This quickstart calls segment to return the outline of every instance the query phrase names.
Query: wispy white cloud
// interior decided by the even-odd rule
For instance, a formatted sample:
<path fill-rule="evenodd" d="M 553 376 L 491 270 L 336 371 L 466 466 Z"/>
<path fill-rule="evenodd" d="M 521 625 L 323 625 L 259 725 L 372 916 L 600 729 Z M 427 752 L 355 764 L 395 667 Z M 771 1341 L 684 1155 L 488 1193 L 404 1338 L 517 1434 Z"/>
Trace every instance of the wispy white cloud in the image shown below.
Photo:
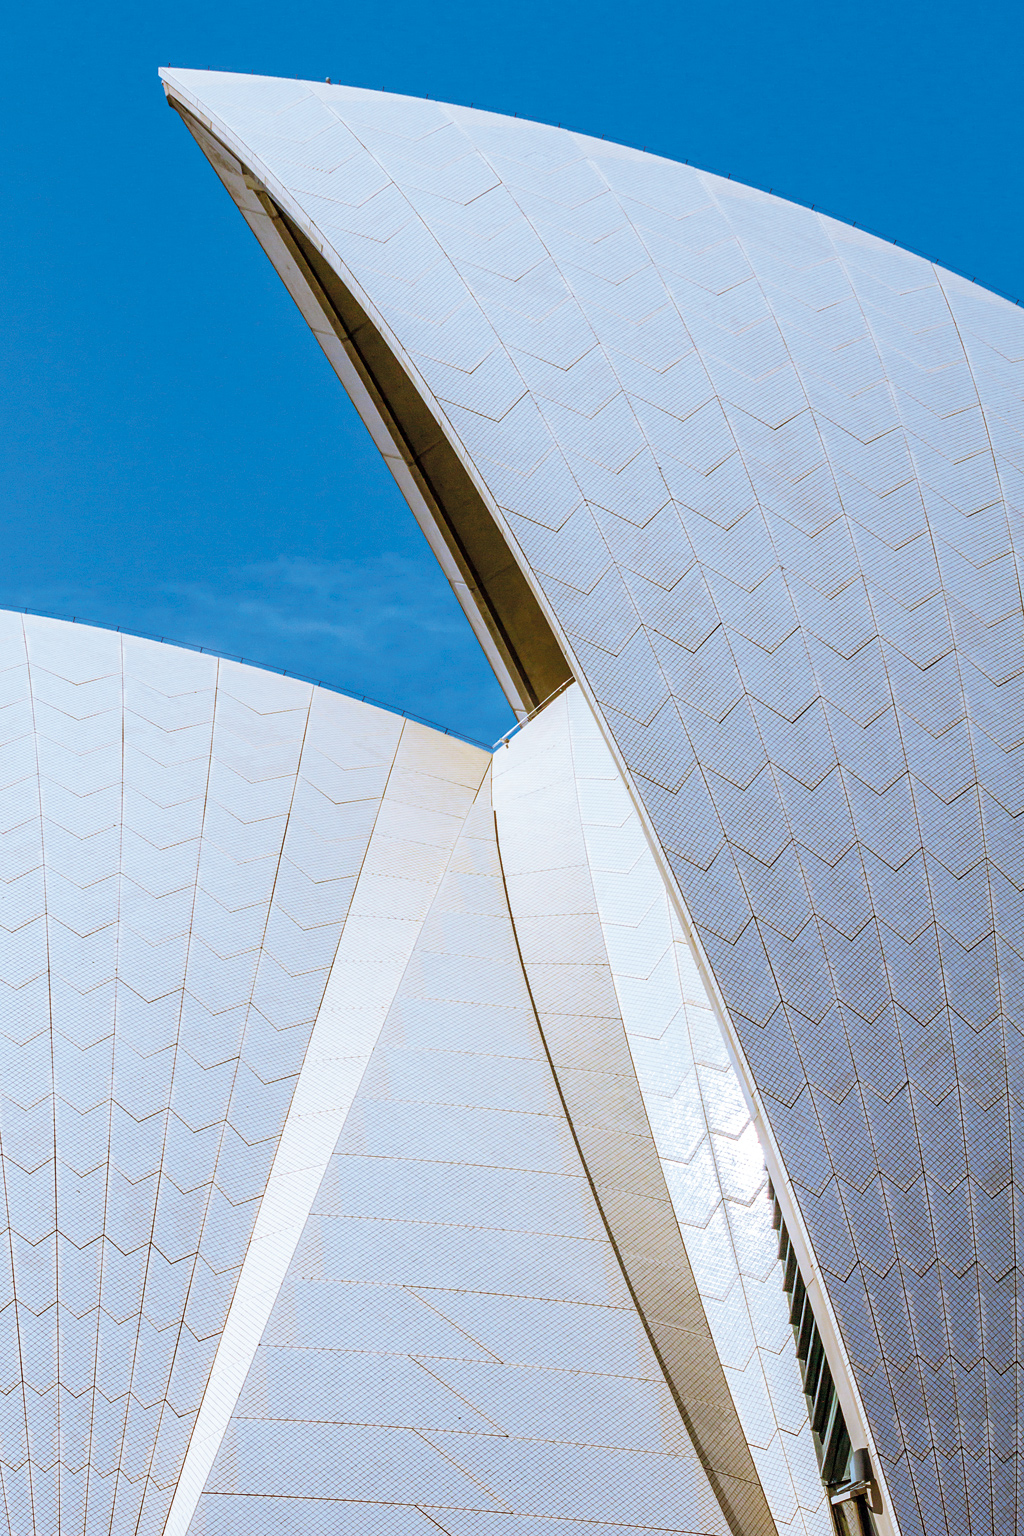
<path fill-rule="evenodd" d="M 450 588 L 437 567 L 400 553 L 384 552 L 361 559 L 322 560 L 285 556 L 207 575 L 174 578 L 147 590 L 91 587 L 88 592 L 59 582 L 20 595 L 18 605 L 130 629 L 224 652 L 298 674 L 414 712 L 484 740 L 496 739 L 512 720 L 485 659 Z"/>
<path fill-rule="evenodd" d="M 387 552 L 360 560 L 316 561 L 308 558 L 284 556 L 240 568 L 228 582 L 191 581 L 167 583 L 164 589 L 169 600 L 182 610 L 208 614 L 218 628 L 227 621 L 257 631 L 331 642 L 332 648 L 342 648 L 358 655 L 402 650 L 413 636 L 429 637 L 433 645 L 459 644 L 464 640 L 465 620 L 446 587 L 424 580 L 422 566 L 405 556 Z"/>

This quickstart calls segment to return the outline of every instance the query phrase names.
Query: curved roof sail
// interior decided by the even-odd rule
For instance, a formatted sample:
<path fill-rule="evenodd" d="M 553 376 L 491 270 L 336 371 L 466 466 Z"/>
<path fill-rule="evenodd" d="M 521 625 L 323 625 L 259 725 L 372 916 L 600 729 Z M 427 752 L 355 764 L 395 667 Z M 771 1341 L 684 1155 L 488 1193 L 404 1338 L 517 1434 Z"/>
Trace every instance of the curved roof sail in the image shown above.
<path fill-rule="evenodd" d="M 988 291 L 844 223 L 696 169 L 567 131 L 454 106 L 323 84 L 166 69 L 165 88 L 283 277 L 405 491 L 518 710 L 527 714 L 572 675 L 596 707 L 699 943 L 758 1109 L 777 1191 L 823 1290 L 901 1531 L 1013 1527 L 1018 1469 L 1017 1183 L 1024 1090 L 1024 872 L 1017 818 L 1024 807 L 1024 616 L 1018 571 L 1024 552 L 1024 314 Z"/>

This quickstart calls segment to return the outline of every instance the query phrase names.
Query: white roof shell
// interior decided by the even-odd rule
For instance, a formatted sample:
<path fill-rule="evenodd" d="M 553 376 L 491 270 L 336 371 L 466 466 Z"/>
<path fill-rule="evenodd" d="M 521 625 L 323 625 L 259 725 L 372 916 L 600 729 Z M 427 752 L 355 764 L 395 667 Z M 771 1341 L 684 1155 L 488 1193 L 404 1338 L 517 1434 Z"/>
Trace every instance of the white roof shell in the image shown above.
<path fill-rule="evenodd" d="M 490 761 L 487 752 L 379 709 L 248 666 L 81 625 L 0 613 L 2 787 L 0 791 L 0 1137 L 5 1219 L 0 1251 L 0 1491 L 12 1533 L 162 1531 L 201 1403 L 206 1421 L 227 1392 L 226 1421 L 353 1094 L 439 880 Z"/>
<path fill-rule="evenodd" d="M 551 637 L 596 705 L 688 910 L 732 1029 L 793 1225 L 824 1281 L 902 1530 L 938 1531 L 1016 1523 L 1018 1350 L 1014 1140 L 1022 1106 L 1024 878 L 1015 819 L 1024 805 L 1024 615 L 1021 607 L 1024 315 L 1001 298 L 848 225 L 725 180 L 606 142 L 467 109 L 326 85 L 170 69 L 163 79 L 293 291 L 429 532 L 512 696 L 529 705 L 559 669 L 536 663 L 501 630 L 512 609 L 482 566 L 463 559 L 429 462 L 447 453 L 530 586 L 532 632 Z M 308 276 L 329 272 L 363 319 L 335 325 Z M 399 379 L 426 408 L 437 441 L 402 438 Z M 367 373 L 370 343 L 395 364 L 390 380 Z"/>

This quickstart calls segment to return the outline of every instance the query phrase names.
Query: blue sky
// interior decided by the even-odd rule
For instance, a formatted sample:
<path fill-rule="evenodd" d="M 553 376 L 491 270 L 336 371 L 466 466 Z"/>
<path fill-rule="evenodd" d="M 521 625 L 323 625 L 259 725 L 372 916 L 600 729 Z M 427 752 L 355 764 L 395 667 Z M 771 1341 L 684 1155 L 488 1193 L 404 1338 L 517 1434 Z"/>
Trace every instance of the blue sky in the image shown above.
<path fill-rule="evenodd" d="M 1023 296 L 1020 83 L 1024 13 L 1011 4 L 908 0 L 713 4 L 527 0 L 501 6 L 452 0 L 356 4 L 102 3 L 19 7 L 6 24 L 0 96 L 5 180 L 0 381 L 4 462 L 0 605 L 58 612 L 219 648 L 377 698 L 489 741 L 511 718 L 469 628 L 384 466 L 280 283 L 164 98 L 155 71 L 163 63 L 335 80 L 516 112 L 654 149 L 827 208 L 1007 292 Z"/>

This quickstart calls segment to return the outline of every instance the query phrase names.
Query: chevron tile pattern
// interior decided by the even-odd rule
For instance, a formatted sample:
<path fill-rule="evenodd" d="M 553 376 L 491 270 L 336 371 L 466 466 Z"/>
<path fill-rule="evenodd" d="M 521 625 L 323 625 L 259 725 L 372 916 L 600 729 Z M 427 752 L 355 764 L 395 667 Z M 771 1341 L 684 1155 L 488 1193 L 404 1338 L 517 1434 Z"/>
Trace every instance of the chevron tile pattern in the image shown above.
<path fill-rule="evenodd" d="M 1012 1175 L 1023 1110 L 1024 873 L 1015 823 L 1024 801 L 1024 617 L 1021 606 L 1024 314 L 979 287 L 839 222 L 690 168 L 542 125 L 352 88 L 169 70 L 164 83 L 262 182 L 358 296 L 483 484 L 513 552 L 542 593 L 573 669 L 595 699 L 673 871 L 719 985 L 822 1270 L 903 1536 L 1016 1526 L 1020 1368 L 1018 1188 Z"/>
<path fill-rule="evenodd" d="M 316 1024 L 316 1075 L 328 1079 L 332 1110 L 345 1107 L 344 1075 L 358 1077 L 446 861 L 489 761 L 487 753 L 368 706 L 231 662 L 78 625 L 0 614 L 3 882 L 0 892 L 0 1146 L 5 1218 L 0 1253 L 0 1484 L 6 1528 L 16 1535 L 162 1532 L 240 1273 L 274 1274 L 251 1239 L 272 1170 L 309 1209 L 320 1174 L 303 1196 L 300 1174 L 317 1155 L 307 1132 L 283 1168 L 276 1155 L 294 1095 L 310 1114 L 303 1062 Z M 359 961 L 346 951 L 333 994 L 328 983 L 351 906 Z M 324 1166 L 338 1131 L 328 1116 Z"/>

